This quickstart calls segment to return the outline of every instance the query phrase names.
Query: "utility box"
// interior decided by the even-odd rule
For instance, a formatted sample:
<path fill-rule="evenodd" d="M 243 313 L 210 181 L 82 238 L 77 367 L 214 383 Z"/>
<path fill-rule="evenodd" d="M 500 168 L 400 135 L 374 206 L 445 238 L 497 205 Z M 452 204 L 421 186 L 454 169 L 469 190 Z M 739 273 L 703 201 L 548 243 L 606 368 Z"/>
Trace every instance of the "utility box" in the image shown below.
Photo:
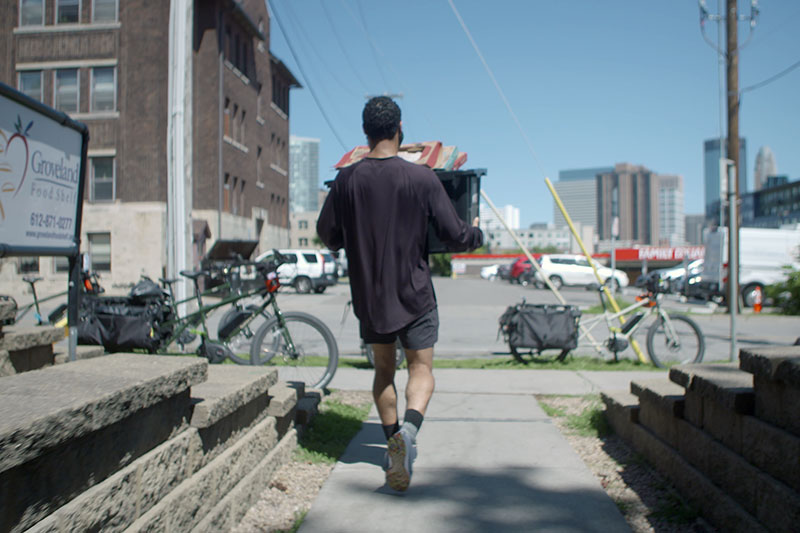
<path fill-rule="evenodd" d="M 479 205 L 481 185 L 481 177 L 487 174 L 486 169 L 472 169 L 470 170 L 457 170 L 451 171 L 439 170 L 435 171 L 443 185 L 460 218 L 471 225 L 474 218 L 479 216 Z M 449 249 L 446 245 L 439 240 L 435 233 L 433 225 L 429 222 L 428 235 L 428 253 L 441 253 L 465 251 Z"/>

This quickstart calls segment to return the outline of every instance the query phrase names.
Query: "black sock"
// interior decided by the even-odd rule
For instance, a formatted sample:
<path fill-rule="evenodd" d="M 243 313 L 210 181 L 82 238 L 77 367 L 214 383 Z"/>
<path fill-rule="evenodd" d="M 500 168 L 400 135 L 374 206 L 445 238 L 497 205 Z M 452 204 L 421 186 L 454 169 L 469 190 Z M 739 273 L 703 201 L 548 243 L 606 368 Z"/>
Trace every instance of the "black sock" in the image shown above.
<path fill-rule="evenodd" d="M 405 423 L 409 423 L 415 426 L 416 429 L 419 430 L 424 419 L 424 415 L 420 412 L 412 409 L 408 409 L 405 413 L 404 420 Z"/>
<path fill-rule="evenodd" d="M 398 422 L 396 422 L 392 425 L 382 425 L 383 431 L 387 440 L 393 435 L 399 431 L 400 427 Z"/>

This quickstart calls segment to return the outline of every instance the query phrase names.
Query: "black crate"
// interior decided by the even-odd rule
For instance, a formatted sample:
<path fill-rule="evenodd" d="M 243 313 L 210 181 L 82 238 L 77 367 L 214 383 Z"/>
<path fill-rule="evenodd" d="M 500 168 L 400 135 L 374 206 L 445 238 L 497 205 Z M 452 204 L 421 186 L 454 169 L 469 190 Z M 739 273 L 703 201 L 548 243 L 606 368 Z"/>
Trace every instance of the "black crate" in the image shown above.
<path fill-rule="evenodd" d="M 479 206 L 481 182 L 481 177 L 487 174 L 486 169 L 473 169 L 469 170 L 447 171 L 435 171 L 443 185 L 460 218 L 470 225 L 473 219 L 479 216 Z M 429 223 L 428 236 L 428 253 L 444 253 L 449 251 L 445 244 L 441 242 L 435 234 L 432 225 Z"/>

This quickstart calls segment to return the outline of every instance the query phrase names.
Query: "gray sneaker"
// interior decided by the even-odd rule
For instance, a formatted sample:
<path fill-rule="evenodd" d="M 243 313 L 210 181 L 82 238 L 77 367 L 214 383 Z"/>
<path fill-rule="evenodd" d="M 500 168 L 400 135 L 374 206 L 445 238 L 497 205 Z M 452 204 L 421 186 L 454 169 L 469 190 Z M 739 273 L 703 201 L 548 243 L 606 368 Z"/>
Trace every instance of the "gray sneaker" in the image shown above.
<path fill-rule="evenodd" d="M 384 459 L 384 469 L 386 472 L 386 482 L 391 489 L 399 491 L 404 491 L 408 488 L 412 473 L 413 463 L 417 454 L 416 447 L 410 436 L 401 430 L 390 437 L 387 443 L 387 452 Z"/>

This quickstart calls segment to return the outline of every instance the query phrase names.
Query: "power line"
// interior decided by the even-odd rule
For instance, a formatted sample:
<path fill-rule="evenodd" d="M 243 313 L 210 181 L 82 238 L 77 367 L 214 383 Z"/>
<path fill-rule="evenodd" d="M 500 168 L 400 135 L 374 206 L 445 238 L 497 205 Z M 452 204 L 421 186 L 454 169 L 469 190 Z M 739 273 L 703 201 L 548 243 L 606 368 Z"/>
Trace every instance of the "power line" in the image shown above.
<path fill-rule="evenodd" d="M 326 0 L 321 0 L 321 4 L 324 12 L 334 34 L 334 36 L 346 60 L 355 76 L 360 81 L 365 93 L 369 90 L 367 85 L 359 73 L 359 70 L 354 65 L 352 60 L 347 52 L 345 47 L 336 29 L 336 27 L 326 5 Z"/>
<path fill-rule="evenodd" d="M 352 96 L 358 96 L 358 92 L 348 86 L 341 80 L 333 69 L 328 66 L 328 62 L 323 58 L 314 45 L 314 40 L 309 37 L 291 6 L 291 1 L 285 5 L 285 6 L 288 11 L 290 22 L 292 22 L 306 42 L 313 53 L 319 59 L 323 66 L 330 75 L 340 86 L 342 88 Z"/>
<path fill-rule="evenodd" d="M 531 142 L 523 128 L 518 118 L 495 76 L 484 57 L 452 0 L 447 0 L 453 12 L 483 65 L 505 105 L 508 111 L 518 128 L 533 158 L 539 167 L 542 174 L 546 176 L 544 169 L 534 150 Z"/>
<path fill-rule="evenodd" d="M 380 59 L 378 55 L 383 56 L 382 52 L 378 49 L 376 44 L 369 33 L 364 21 L 359 19 L 352 10 L 345 0 L 341 0 L 342 5 L 346 9 L 353 19 L 358 25 L 359 25 L 367 40 L 380 75 L 383 81 L 387 91 L 391 90 L 389 83 L 382 68 Z M 363 20 L 363 10 L 361 13 Z"/>
<path fill-rule="evenodd" d="M 299 69 L 320 112 L 334 135 L 340 144 L 343 150 L 348 151 L 347 147 L 334 127 L 332 122 L 325 111 L 311 83 L 310 79 L 305 73 L 298 56 L 284 27 L 276 9 L 271 1 L 267 0 L 268 3 L 281 31 L 283 34 L 292 55 Z"/>
<path fill-rule="evenodd" d="M 744 88 L 739 91 L 742 93 L 757 89 L 769 84 L 786 75 L 796 68 L 800 67 L 800 60 L 778 73 L 760 82 L 750 86 Z"/>

